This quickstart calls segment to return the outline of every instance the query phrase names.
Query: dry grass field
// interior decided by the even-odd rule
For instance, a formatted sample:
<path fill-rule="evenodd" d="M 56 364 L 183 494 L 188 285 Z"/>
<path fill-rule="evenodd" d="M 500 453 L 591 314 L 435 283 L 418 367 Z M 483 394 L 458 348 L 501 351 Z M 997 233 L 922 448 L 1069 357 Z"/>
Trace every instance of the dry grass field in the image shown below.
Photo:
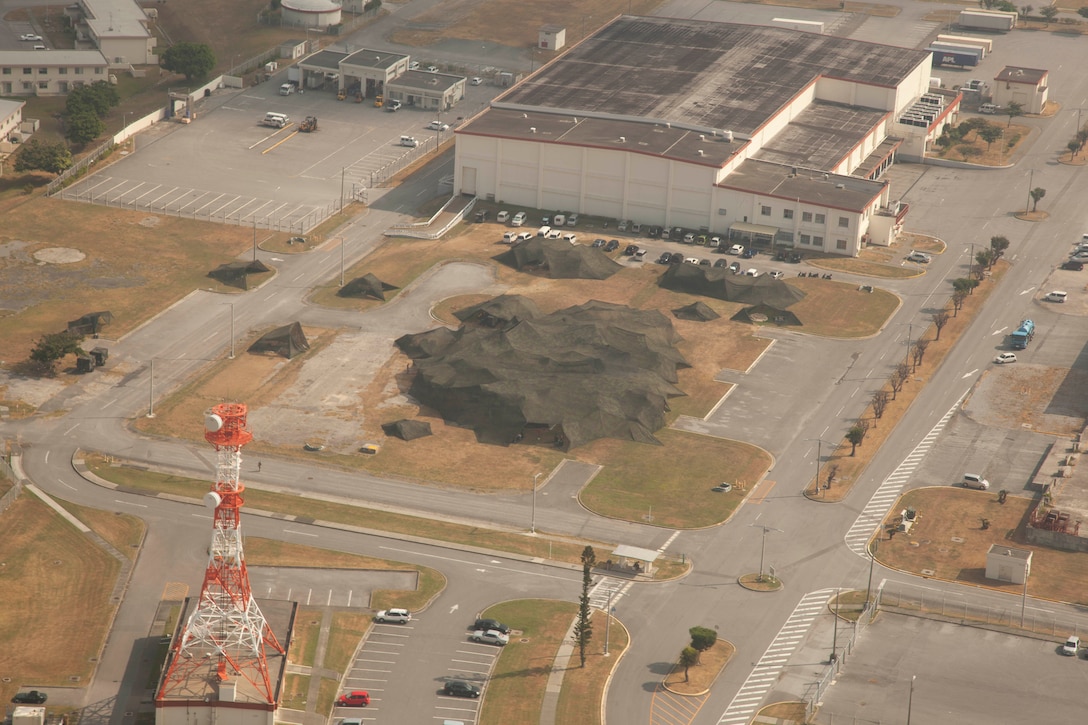
<path fill-rule="evenodd" d="M 35 496 L 26 491 L 0 518 L 4 533 L 0 540 L 0 584 L 5 596 L 0 612 L 0 649 L 3 653 L 5 675 L 13 676 L 13 681 L 0 683 L 0 697 L 6 702 L 21 684 L 68 686 L 86 684 L 94 668 L 94 662 L 105 640 L 114 604 L 109 598 L 120 568 L 116 558 L 90 543 L 88 538 L 54 513 Z M 99 532 L 129 557 L 142 535 L 144 525 L 133 517 L 100 514 L 76 508 L 75 513 L 93 527 L 108 524 Z"/>

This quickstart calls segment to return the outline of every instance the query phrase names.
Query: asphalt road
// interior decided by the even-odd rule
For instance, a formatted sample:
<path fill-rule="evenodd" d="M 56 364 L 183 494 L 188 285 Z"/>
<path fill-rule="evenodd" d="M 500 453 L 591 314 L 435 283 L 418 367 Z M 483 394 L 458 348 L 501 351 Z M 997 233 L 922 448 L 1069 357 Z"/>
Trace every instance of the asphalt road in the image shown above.
<path fill-rule="evenodd" d="M 875 489 L 986 369 L 1001 333 L 1031 309 L 1031 297 L 1068 247 L 1088 226 L 1081 204 L 1088 190 L 1081 168 L 1054 164 L 1055 153 L 1072 134 L 1077 115 L 1066 111 L 1051 120 L 1028 120 L 1038 134 L 1014 168 L 986 172 L 930 167 L 903 196 L 912 206 L 908 227 L 940 236 L 951 244 L 920 281 L 895 284 L 905 301 L 884 331 L 872 340 L 845 343 L 783 335 L 754 372 L 737 376 L 742 391 L 705 424 L 715 433 L 762 441 L 776 457 L 770 494 L 761 504 L 744 506 L 727 526 L 679 535 L 647 526 L 599 520 L 572 507 L 539 509 L 538 527 L 683 552 L 697 562 L 694 574 L 676 583 L 633 586 L 616 605 L 618 615 L 635 635 L 632 649 L 621 661 L 609 691 L 608 711 L 611 722 L 646 722 L 662 667 L 674 659 L 691 625 L 714 626 L 738 647 L 737 657 L 716 684 L 696 722 L 733 722 L 726 714 L 751 670 L 808 591 L 865 585 L 869 562 L 850 552 L 841 541 Z M 78 382 L 42 410 L 64 413 L 2 428 L 25 443 L 25 471 L 42 488 L 68 500 L 143 515 L 152 527 L 88 700 L 105 703 L 121 689 L 117 707 L 102 722 L 121 723 L 132 692 L 124 677 L 134 643 L 144 636 L 168 575 L 187 574 L 191 583 L 202 569 L 207 523 L 166 503 L 93 488 L 76 476 L 67 461 L 77 445 L 190 471 L 210 470 L 210 456 L 201 447 L 147 440 L 127 432 L 123 421 L 147 411 L 151 371 L 137 365 L 116 388 Z M 1008 256 L 1014 264 L 985 309 L 939 370 L 924 369 L 926 388 L 845 503 L 833 506 L 808 501 L 799 494 L 815 472 L 816 439 L 837 442 L 906 349 L 906 340 L 949 296 L 948 280 L 964 275 L 971 242 L 980 246 L 999 233 L 1013 241 Z M 155 388 L 161 396 L 229 349 L 227 307 L 220 296 L 198 291 L 110 348 L 120 361 L 155 361 Z M 517 572 L 496 576 L 478 561 L 422 546 L 387 547 L 387 539 L 321 531 L 319 545 L 438 565 L 452 582 L 426 619 L 453 605 L 476 608 L 513 594 L 575 596 L 577 589 L 561 573 L 553 583 L 545 566 L 510 565 Z M 261 253 L 280 272 L 268 286 L 231 300 L 239 332 L 299 314 L 306 289 L 339 273 L 339 249 L 281 259 Z M 1015 33 L 1000 40 L 1005 46 L 994 61 L 1052 69 L 1052 96 L 1069 108 L 1088 107 L 1088 79 L 1069 65 L 1078 52 L 1060 50 L 1077 39 Z M 334 495 L 356 494 L 365 479 L 368 500 L 424 512 L 463 510 L 474 497 L 324 470 L 313 489 Z M 345 234 L 349 263 L 380 243 L 380 230 L 409 210 L 418 194 L 448 173 L 448 158 L 383 198 Z M 766 559 L 788 586 L 776 595 L 760 595 L 738 588 L 735 577 L 758 569 L 763 525 L 782 530 L 767 534 Z M 1025 204 L 1028 184 L 1049 190 L 1041 206 L 1052 214 L 1046 224 L 1026 224 L 1010 217 Z M 522 527 L 528 516 L 529 497 L 506 496 L 486 523 Z M 307 472 L 278 462 L 262 471 L 262 482 L 287 486 Z M 295 535 L 251 517 L 244 524 L 248 533 L 288 538 Z M 935 712 L 929 722 L 945 722 Z"/>

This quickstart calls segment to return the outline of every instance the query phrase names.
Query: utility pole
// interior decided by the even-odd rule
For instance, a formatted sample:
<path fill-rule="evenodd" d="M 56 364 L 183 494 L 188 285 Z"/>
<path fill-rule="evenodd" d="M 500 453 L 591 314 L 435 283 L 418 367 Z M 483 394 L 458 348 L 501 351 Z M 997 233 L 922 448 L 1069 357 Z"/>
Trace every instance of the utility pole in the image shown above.
<path fill-rule="evenodd" d="M 606 628 L 604 650 L 604 656 L 609 657 L 609 638 L 612 610 L 612 598 L 614 593 L 614 589 L 609 589 L 609 594 L 606 615 Z"/>
<path fill-rule="evenodd" d="M 761 549 L 760 564 L 758 580 L 759 583 L 763 583 L 764 579 L 765 544 L 767 531 L 773 531 L 781 533 L 785 533 L 783 530 L 764 525 L 755 524 L 751 524 L 748 526 L 762 529 Z"/>
<path fill-rule="evenodd" d="M 838 657 L 837 652 L 837 635 L 839 615 L 839 602 L 840 590 L 837 586 L 836 590 L 835 601 L 835 607 L 833 617 L 833 645 L 830 660 L 832 664 L 836 663 Z"/>
<path fill-rule="evenodd" d="M 152 358 L 150 362 L 150 375 L 149 398 L 149 407 L 147 417 L 151 418 L 155 417 L 153 408 L 154 398 L 154 359 Z"/>
<path fill-rule="evenodd" d="M 340 237 L 341 242 L 340 247 L 341 251 L 340 260 L 340 282 L 339 286 L 342 288 L 345 283 L 344 279 L 345 275 L 345 247 L 346 241 L 344 237 Z"/>
<path fill-rule="evenodd" d="M 879 541 L 879 537 L 873 541 L 870 550 L 869 548 L 870 562 L 865 607 L 865 611 L 868 611 L 870 603 L 872 581 L 876 549 Z"/>
<path fill-rule="evenodd" d="M 257 257 L 257 237 L 256 220 L 254 216 L 253 221 L 253 236 L 252 251 L 253 261 L 256 261 Z"/>
<path fill-rule="evenodd" d="M 234 303 L 230 303 L 230 352 L 229 359 L 235 359 L 235 326 Z"/>
<path fill-rule="evenodd" d="M 542 473 L 538 473 L 534 475 L 532 487 L 532 504 L 531 525 L 530 534 L 535 535 L 536 498 L 537 482 Z"/>

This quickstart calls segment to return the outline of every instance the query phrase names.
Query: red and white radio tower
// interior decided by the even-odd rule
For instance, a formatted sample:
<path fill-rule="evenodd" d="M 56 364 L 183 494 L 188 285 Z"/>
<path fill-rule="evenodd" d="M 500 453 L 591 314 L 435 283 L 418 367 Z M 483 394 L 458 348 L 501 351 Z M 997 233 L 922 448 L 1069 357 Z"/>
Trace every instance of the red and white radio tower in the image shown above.
<path fill-rule="evenodd" d="M 209 559 L 197 607 L 173 645 L 169 664 L 156 700 L 194 695 L 205 689 L 193 681 L 212 677 L 221 682 L 236 676 L 244 678 L 256 689 L 257 698 L 269 705 L 275 705 L 275 691 L 269 677 L 266 647 L 281 655 L 285 652 L 272 632 L 252 595 L 244 557 L 240 521 L 244 487 L 240 480 L 241 448 L 254 437 L 246 428 L 247 408 L 245 404 L 218 404 L 205 415 L 205 439 L 216 447 L 218 455 L 215 483 L 203 501 L 214 510 L 213 531 Z"/>

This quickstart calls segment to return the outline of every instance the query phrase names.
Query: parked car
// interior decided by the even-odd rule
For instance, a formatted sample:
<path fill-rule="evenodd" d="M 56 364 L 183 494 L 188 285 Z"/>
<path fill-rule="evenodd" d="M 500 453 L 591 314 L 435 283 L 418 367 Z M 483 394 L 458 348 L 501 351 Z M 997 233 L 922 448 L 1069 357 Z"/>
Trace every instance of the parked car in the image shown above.
<path fill-rule="evenodd" d="M 662 231 L 661 227 L 655 226 L 651 226 L 648 231 L 648 237 L 653 238 L 660 238 Z"/>
<path fill-rule="evenodd" d="M 660 256 L 657 261 L 658 264 L 669 264 L 671 260 L 672 254 L 669 252 L 663 252 Z"/>
<path fill-rule="evenodd" d="M 669 264 L 680 264 L 684 262 L 684 257 L 683 253 L 679 252 L 675 252 L 671 254 L 670 260 Z"/>
<path fill-rule="evenodd" d="M 989 487 L 989 482 L 979 474 L 968 473 L 964 474 L 963 483 L 965 487 L 978 489 L 981 490 L 987 490 Z"/>
<path fill-rule="evenodd" d="M 480 689 L 476 686 L 461 680 L 452 680 L 445 683 L 443 687 L 443 694 L 451 696 L 479 698 L 481 693 Z"/>
<path fill-rule="evenodd" d="M 483 79 L 479 77 L 474 77 L 470 79 L 469 84 L 473 86 L 479 86 L 483 84 Z"/>
<path fill-rule="evenodd" d="M 690 232 L 684 234 L 682 239 L 682 243 L 687 244 L 695 244 L 695 234 Z"/>
<path fill-rule="evenodd" d="M 641 235 L 642 229 L 642 224 L 638 223 L 633 223 L 630 227 L 630 232 L 634 235 Z"/>
<path fill-rule="evenodd" d="M 700 261 L 697 257 L 688 257 L 684 259 L 684 263 L 695 265 L 699 265 Z"/>
<path fill-rule="evenodd" d="M 729 271 L 735 274 L 738 274 L 740 270 L 740 265 L 738 262 L 734 262 L 729 265 Z"/>
<path fill-rule="evenodd" d="M 551 228 L 545 236 L 548 239 L 558 239 L 562 237 L 562 233 L 561 229 Z"/>
<path fill-rule="evenodd" d="M 560 227 L 565 225 L 566 220 L 566 216 L 562 213 L 555 213 L 552 218 L 552 227 Z"/>
<path fill-rule="evenodd" d="M 1071 256 L 1071 260 L 1076 261 L 1083 262 L 1088 261 L 1088 250 L 1084 251 L 1079 251 L 1075 253 Z"/>
<path fill-rule="evenodd" d="M 711 237 L 708 243 L 710 247 L 717 249 L 722 246 L 722 238 L 716 235 Z"/>
<path fill-rule="evenodd" d="M 1064 270 L 1079 271 L 1083 269 L 1084 265 L 1081 261 L 1070 260 L 1063 263 L 1060 268 Z"/>
<path fill-rule="evenodd" d="M 562 234 L 562 239 L 563 239 L 573 245 L 577 244 L 577 235 L 572 233 Z"/>
<path fill-rule="evenodd" d="M 426 72 L 431 73 L 438 73 L 439 70 L 437 66 L 431 65 L 426 68 Z"/>
<path fill-rule="evenodd" d="M 700 258 L 699 263 L 700 266 L 710 266 L 712 262 L 708 259 L 707 259 Z"/>
<path fill-rule="evenodd" d="M 490 644 L 500 646 L 506 646 L 509 642 L 509 636 L 495 630 L 477 630 L 470 635 L 470 640 L 479 643 Z"/>
<path fill-rule="evenodd" d="M 683 227 L 674 227 L 671 231 L 669 238 L 674 241 L 678 241 L 682 240 L 685 233 Z"/>
<path fill-rule="evenodd" d="M 1005 352 L 998 354 L 994 359 L 995 364 L 1002 364 L 1013 363 L 1017 361 L 1017 358 L 1015 354 L 1010 352 Z"/>
<path fill-rule="evenodd" d="M 626 232 L 628 228 L 629 224 L 629 220 L 621 220 L 618 224 L 617 228 L 619 232 Z"/>
<path fill-rule="evenodd" d="M 431 121 L 428 126 L 429 130 L 447 131 L 450 129 L 449 124 L 440 121 L 436 119 Z"/>
<path fill-rule="evenodd" d="M 42 42 L 43 40 L 42 36 L 35 34 L 30 33 L 20 35 L 20 40 L 25 41 Z"/>
<path fill-rule="evenodd" d="M 407 624 L 411 619 L 411 614 L 407 609 L 397 608 L 392 608 L 387 610 L 381 610 L 376 614 L 375 619 L 378 623 L 388 623 Z"/>
<path fill-rule="evenodd" d="M 1071 635 L 1063 645 L 1061 651 L 1063 655 L 1072 656 L 1077 656 L 1080 646 L 1080 642 L 1079 637 L 1075 635 Z"/>
<path fill-rule="evenodd" d="M 1055 290 L 1048 293 L 1043 299 L 1050 302 L 1062 303 L 1066 302 L 1067 296 L 1067 292 L 1063 291 Z"/>
<path fill-rule="evenodd" d="M 592 247 L 597 248 L 603 248 L 607 243 L 606 239 L 600 238 L 596 238 L 592 244 Z"/>
<path fill-rule="evenodd" d="M 577 213 L 573 213 L 568 216 L 566 223 L 567 226 L 572 227 L 577 226 L 578 220 L 579 217 Z"/>
<path fill-rule="evenodd" d="M 985 103 L 980 105 L 979 110 L 980 113 L 989 115 L 996 114 L 1001 110 L 1001 107 L 991 103 Z"/>
<path fill-rule="evenodd" d="M 745 259 L 752 259 L 757 255 L 757 251 L 753 248 L 749 247 L 740 256 Z"/>
<path fill-rule="evenodd" d="M 496 221 L 500 223 L 506 223 L 510 218 L 510 213 L 505 210 L 501 210 L 496 216 Z"/>
<path fill-rule="evenodd" d="M 714 268 L 723 268 L 727 267 L 728 263 L 727 259 L 722 258 L 715 261 L 713 265 Z"/>
<path fill-rule="evenodd" d="M 490 214 L 489 210 L 483 209 L 479 210 L 475 213 L 475 219 L 476 223 L 481 223 L 485 222 L 489 218 Z"/>
<path fill-rule="evenodd" d="M 736 256 L 743 254 L 744 250 L 744 246 L 739 244 L 733 244 L 729 249 L 729 254 Z"/>
<path fill-rule="evenodd" d="M 616 250 L 620 247 L 620 243 L 617 239 L 612 239 L 606 244 L 605 249 L 606 252 L 611 252 Z"/>
<path fill-rule="evenodd" d="M 931 257 L 929 254 L 915 250 L 908 255 L 907 260 L 913 262 L 925 264 L 931 262 Z"/>
<path fill-rule="evenodd" d="M 750 268 L 745 271 L 744 275 L 755 278 L 759 276 L 760 274 L 756 268 Z"/>
<path fill-rule="evenodd" d="M 550 226 L 551 222 L 551 217 L 548 215 L 546 215 L 541 218 L 541 225 L 544 226 Z"/>
<path fill-rule="evenodd" d="M 781 279 L 784 275 L 782 271 L 778 270 L 773 270 L 775 271 L 770 272 L 770 276 L 774 279 Z"/>
<path fill-rule="evenodd" d="M 18 704 L 34 704 L 38 705 L 43 704 L 47 701 L 48 695 L 43 692 L 35 690 L 17 693 L 10 702 Z"/>
<path fill-rule="evenodd" d="M 511 221 L 511 226 L 519 227 L 523 225 L 526 219 L 526 215 L 525 212 L 519 212 L 514 215 Z"/>
<path fill-rule="evenodd" d="M 550 226 L 545 225 L 540 227 L 537 231 L 537 236 L 542 237 L 546 237 L 551 230 Z"/>
<path fill-rule="evenodd" d="M 418 70 L 420 67 L 420 63 L 417 61 L 411 61 L 408 66 L 408 70 Z"/>
<path fill-rule="evenodd" d="M 626 246 L 624 250 L 623 254 L 627 256 L 634 256 L 639 250 L 639 246 L 631 244 Z"/>
<path fill-rule="evenodd" d="M 283 83 L 279 89 L 279 95 L 286 96 L 295 93 L 295 88 L 294 84 L 290 83 Z"/>
<path fill-rule="evenodd" d="M 370 705 L 370 697 L 368 691 L 356 690 L 339 696 L 334 704 L 338 707 L 364 707 Z"/>

